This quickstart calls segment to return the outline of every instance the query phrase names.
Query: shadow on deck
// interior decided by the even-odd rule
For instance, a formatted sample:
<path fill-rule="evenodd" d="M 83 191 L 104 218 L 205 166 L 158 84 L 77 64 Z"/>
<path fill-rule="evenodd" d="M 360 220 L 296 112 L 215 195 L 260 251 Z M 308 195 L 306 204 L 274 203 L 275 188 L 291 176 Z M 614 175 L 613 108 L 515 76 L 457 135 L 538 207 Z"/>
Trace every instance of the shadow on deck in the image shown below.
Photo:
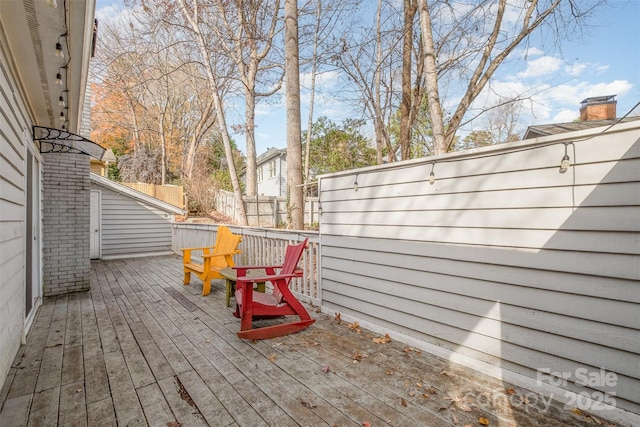
<path fill-rule="evenodd" d="M 91 291 L 46 299 L 25 345 L 21 347 L 0 394 L 0 426 L 42 425 L 169 426 L 366 426 L 451 426 L 455 425 L 536 426 L 599 425 L 602 421 L 569 410 L 554 402 L 545 410 L 529 401 L 531 393 L 462 367 L 452 368 L 450 362 L 395 342 L 375 343 L 373 334 L 310 309 L 317 322 L 307 330 L 284 338 L 254 342 L 237 339 L 239 322 L 225 305 L 223 281 L 213 281 L 211 295 L 201 297 L 201 282 L 193 278 L 191 286 L 182 286 L 181 258 L 171 256 L 92 262 Z"/>

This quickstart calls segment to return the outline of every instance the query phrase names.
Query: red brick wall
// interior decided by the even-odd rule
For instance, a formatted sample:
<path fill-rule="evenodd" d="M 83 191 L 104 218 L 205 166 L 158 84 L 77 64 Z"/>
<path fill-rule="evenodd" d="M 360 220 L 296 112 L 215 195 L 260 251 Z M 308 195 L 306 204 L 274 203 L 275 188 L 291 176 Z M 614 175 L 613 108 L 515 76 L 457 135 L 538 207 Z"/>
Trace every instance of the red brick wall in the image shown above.
<path fill-rule="evenodd" d="M 580 121 L 588 121 L 599 120 L 616 119 L 616 106 L 617 102 L 615 101 L 613 102 L 605 103 L 588 105 L 581 108 L 580 113 Z"/>

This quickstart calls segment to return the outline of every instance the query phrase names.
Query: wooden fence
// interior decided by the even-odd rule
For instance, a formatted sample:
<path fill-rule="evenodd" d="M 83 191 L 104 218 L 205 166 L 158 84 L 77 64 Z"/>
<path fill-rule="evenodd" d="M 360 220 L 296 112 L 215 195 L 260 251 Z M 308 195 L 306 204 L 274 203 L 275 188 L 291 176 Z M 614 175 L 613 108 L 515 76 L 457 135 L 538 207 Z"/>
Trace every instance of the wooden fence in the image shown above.
<path fill-rule="evenodd" d="M 287 213 L 286 198 L 282 197 L 266 196 L 244 196 L 243 200 L 245 205 L 245 209 L 249 226 L 260 227 L 270 227 L 274 228 L 287 222 Z M 233 193 L 221 190 L 216 193 L 216 210 L 232 218 L 237 222 L 238 220 L 236 201 Z M 305 205 L 304 223 L 311 228 L 315 228 L 319 222 L 319 208 L 318 197 L 306 198 Z"/>
<path fill-rule="evenodd" d="M 160 185 L 145 183 L 126 183 L 122 182 L 121 184 L 161 200 L 183 209 L 186 207 L 184 197 L 183 186 L 167 185 Z"/>
<path fill-rule="evenodd" d="M 286 230 L 274 230 L 235 226 L 228 226 L 232 231 L 243 236 L 240 247 L 243 252 L 234 258 L 237 265 L 276 265 L 282 262 L 287 244 L 295 244 L 309 238 L 308 247 L 305 251 L 299 265 L 304 271 L 303 277 L 292 280 L 290 287 L 301 300 L 320 305 L 321 301 L 321 293 L 319 275 L 320 246 L 318 233 Z M 181 254 L 180 249 L 184 247 L 197 247 L 214 246 L 218 225 L 175 223 L 173 227 L 173 251 L 177 254 Z M 198 254 L 194 252 L 194 258 L 198 260 Z"/>

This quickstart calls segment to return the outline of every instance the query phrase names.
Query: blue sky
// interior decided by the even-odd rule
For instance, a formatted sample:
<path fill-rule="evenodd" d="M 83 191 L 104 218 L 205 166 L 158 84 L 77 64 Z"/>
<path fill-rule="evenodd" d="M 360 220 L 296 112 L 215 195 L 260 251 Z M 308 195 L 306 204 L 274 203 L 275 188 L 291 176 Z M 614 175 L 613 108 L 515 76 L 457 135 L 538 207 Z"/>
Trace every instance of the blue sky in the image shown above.
<path fill-rule="evenodd" d="M 640 0 L 610 0 L 611 7 L 601 9 L 591 23 L 589 31 L 579 40 L 564 40 L 561 51 L 546 49 L 542 43 L 531 42 L 526 51 L 522 49 L 511 56 L 521 59 L 511 62 L 500 69 L 492 85 L 497 92 L 504 93 L 525 91 L 531 95 L 531 101 L 526 103 L 521 114 L 523 126 L 529 125 L 572 121 L 579 117 L 580 102 L 589 96 L 617 95 L 617 106 L 618 118 L 627 113 L 640 99 Z M 267 104 L 258 104 L 256 112 L 256 148 L 259 155 L 270 147 L 286 148 L 286 121 L 283 97 L 272 101 Z M 320 76 L 319 91 L 326 89 L 325 94 L 316 94 L 314 118 L 325 115 L 337 123 L 350 116 L 350 108 L 329 92 L 337 80 L 335 75 Z M 104 19 L 114 13 L 114 9 L 121 8 L 121 0 L 98 0 L 96 10 L 97 19 Z M 242 101 L 226 107 L 229 124 L 241 123 L 244 107 Z M 306 129 L 308 111 L 305 105 L 306 95 L 302 93 L 302 129 Z M 476 121 L 462 130 L 462 133 L 481 128 L 483 123 Z M 245 143 L 242 135 L 234 134 L 233 138 L 244 153 Z M 480 96 L 478 103 L 490 101 L 487 94 Z M 363 129 L 364 135 L 371 136 L 368 129 Z M 303 84 L 306 76 L 300 76 Z M 637 108 L 634 115 L 640 115 Z"/>

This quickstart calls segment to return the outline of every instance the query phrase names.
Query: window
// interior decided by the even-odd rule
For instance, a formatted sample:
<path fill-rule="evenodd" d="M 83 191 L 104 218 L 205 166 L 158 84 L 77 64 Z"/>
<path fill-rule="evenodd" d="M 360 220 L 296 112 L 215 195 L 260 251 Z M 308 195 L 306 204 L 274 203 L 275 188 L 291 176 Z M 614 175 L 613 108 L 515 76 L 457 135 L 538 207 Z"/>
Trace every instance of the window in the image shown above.
<path fill-rule="evenodd" d="M 257 180 L 258 182 L 262 182 L 263 180 L 263 169 L 262 167 L 258 167 L 257 170 Z"/>
<path fill-rule="evenodd" d="M 276 164 L 275 160 L 271 160 L 273 161 L 269 162 L 269 178 L 272 178 L 276 176 Z"/>

